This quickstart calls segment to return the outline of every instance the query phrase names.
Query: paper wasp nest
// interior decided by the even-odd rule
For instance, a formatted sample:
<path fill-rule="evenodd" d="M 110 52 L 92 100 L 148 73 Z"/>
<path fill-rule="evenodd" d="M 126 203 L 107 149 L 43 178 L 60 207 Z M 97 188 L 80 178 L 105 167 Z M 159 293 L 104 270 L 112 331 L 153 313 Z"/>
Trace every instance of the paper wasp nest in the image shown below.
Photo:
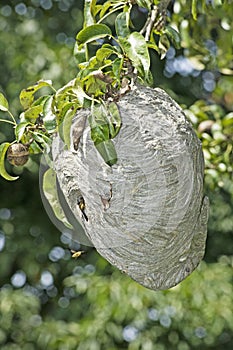
<path fill-rule="evenodd" d="M 64 145 L 58 137 L 54 140 L 53 151 L 54 165 L 60 187 L 74 217 L 82 224 L 76 227 L 75 237 L 80 243 L 93 245 L 102 256 L 119 269 L 144 286 L 156 290 L 167 289 L 177 284 L 189 275 L 197 266 L 204 255 L 207 230 L 208 208 L 208 198 L 203 196 L 203 177 L 204 165 L 201 145 L 180 107 L 162 90 L 143 87 L 139 87 L 128 93 L 117 102 L 122 120 L 122 126 L 118 135 L 113 140 L 119 161 L 111 167 L 105 164 L 95 147 L 90 137 L 90 129 L 86 120 L 91 111 L 85 110 L 79 111 L 74 121 L 71 132 L 71 151 L 64 150 Z M 77 199 L 81 195 L 84 199 L 86 220 L 77 204 Z"/>

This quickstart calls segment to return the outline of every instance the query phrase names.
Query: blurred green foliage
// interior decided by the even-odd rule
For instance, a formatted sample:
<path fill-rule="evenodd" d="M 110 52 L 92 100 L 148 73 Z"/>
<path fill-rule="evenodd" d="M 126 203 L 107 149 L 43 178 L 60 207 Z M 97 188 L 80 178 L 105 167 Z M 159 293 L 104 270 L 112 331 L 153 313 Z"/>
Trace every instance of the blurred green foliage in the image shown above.
<path fill-rule="evenodd" d="M 208 266 L 203 262 L 198 270 L 191 276 L 179 285 L 165 292 L 156 292 L 150 291 L 125 277 L 117 270 L 110 275 L 105 275 L 79 268 L 74 275 L 65 278 L 63 283 L 67 291 L 67 295 L 60 299 L 60 305 L 65 311 L 59 315 L 58 310 L 51 310 L 43 317 L 40 313 L 40 302 L 38 296 L 32 295 L 27 289 L 15 291 L 8 287 L 3 289 L 0 293 L 0 315 L 4 315 L 4 322 L 1 327 L 0 340 L 3 344 L 8 339 L 7 346 L 1 349 L 34 349 L 81 349 L 85 350 L 94 349 L 125 349 L 136 350 L 141 349 L 148 350 L 159 349 L 163 350 L 192 349 L 218 349 L 222 348 L 231 349 L 233 332 L 233 313 L 229 307 L 233 302 L 233 289 L 232 280 L 233 276 L 232 259 L 223 258 L 220 262 Z"/>
<path fill-rule="evenodd" d="M 170 48 L 165 59 L 161 61 L 155 54 L 151 53 L 152 69 L 155 85 L 164 88 L 182 105 L 202 141 L 206 162 L 206 190 L 211 203 L 207 245 L 205 260 L 191 276 L 176 287 L 164 292 L 154 292 L 143 288 L 112 267 L 93 250 L 89 247 L 87 254 L 76 260 L 71 259 L 69 248 L 79 249 L 78 244 L 69 240 L 64 234 L 60 234 L 48 219 L 41 202 L 38 181 L 39 159 L 35 156 L 22 168 L 10 168 L 15 175 L 21 175 L 19 180 L 11 184 L 0 178 L 0 288 L 0 349 L 78 349 L 109 350 L 114 349 L 173 350 L 204 349 L 233 349 L 233 262 L 232 258 L 233 206 L 232 150 L 233 144 L 233 110 L 232 16 L 232 2 L 218 0 L 197 2 L 197 22 L 191 16 L 191 2 L 177 0 L 169 6 L 171 24 L 181 32 L 181 49 Z M 78 73 L 72 54 L 75 35 L 82 28 L 83 14 L 83 1 L 61 0 L 2 1 L 0 7 L 0 89 L 9 100 L 15 117 L 21 112 L 17 95 L 22 89 L 40 79 L 52 79 L 58 89 Z M 10 126 L 0 123 L 0 143 L 12 137 Z M 135 7 L 132 14 L 134 22 L 140 28 L 144 12 Z"/>

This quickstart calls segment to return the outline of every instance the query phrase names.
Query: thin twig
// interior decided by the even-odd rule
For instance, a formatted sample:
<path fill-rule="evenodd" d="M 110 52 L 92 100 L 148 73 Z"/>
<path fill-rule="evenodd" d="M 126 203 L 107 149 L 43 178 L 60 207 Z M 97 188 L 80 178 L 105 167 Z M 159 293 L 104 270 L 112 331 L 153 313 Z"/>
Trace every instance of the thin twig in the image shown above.
<path fill-rule="evenodd" d="M 0 119 L 0 122 L 10 123 L 8 124 L 16 125 L 16 123 L 15 122 L 3 119 Z"/>
<path fill-rule="evenodd" d="M 148 41 L 150 40 L 150 37 L 153 30 L 156 29 L 157 25 L 160 29 L 161 23 L 165 22 L 164 21 L 164 18 L 166 14 L 166 10 L 171 0 L 163 0 L 157 5 L 153 5 L 152 9 L 146 22 L 140 32 L 143 35 L 145 32 L 145 40 Z"/>
<path fill-rule="evenodd" d="M 158 6 L 154 5 L 153 6 L 153 7 L 151 11 L 151 14 L 149 22 L 147 26 L 145 36 L 145 40 L 148 41 L 150 40 L 150 36 L 154 26 L 154 24 L 158 14 Z"/>

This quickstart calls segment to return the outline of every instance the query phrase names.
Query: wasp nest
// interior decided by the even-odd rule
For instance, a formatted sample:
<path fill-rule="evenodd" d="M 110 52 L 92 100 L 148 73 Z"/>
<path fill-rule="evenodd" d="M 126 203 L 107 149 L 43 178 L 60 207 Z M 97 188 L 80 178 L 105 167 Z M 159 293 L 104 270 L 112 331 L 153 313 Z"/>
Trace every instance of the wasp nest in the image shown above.
<path fill-rule="evenodd" d="M 181 109 L 168 94 L 158 88 L 137 87 L 117 101 L 122 120 L 121 132 L 113 139 L 118 158 L 117 163 L 111 167 L 106 164 L 97 151 L 90 136 L 90 129 L 86 120 L 91 111 L 85 110 L 79 111 L 74 121 L 71 133 L 73 138 L 70 152 L 63 148 L 62 141 L 57 137 L 54 142 L 53 151 L 54 164 L 61 190 L 74 215 L 82 225 L 84 232 L 76 232 L 76 239 L 85 244 L 89 241 L 106 260 L 144 286 L 156 290 L 167 289 L 177 284 L 191 273 L 197 266 L 204 255 L 207 230 L 208 208 L 208 199 L 203 196 L 203 180 L 204 164 L 201 144 Z M 81 208 L 77 203 L 77 199 L 81 197 L 85 203 Z"/>

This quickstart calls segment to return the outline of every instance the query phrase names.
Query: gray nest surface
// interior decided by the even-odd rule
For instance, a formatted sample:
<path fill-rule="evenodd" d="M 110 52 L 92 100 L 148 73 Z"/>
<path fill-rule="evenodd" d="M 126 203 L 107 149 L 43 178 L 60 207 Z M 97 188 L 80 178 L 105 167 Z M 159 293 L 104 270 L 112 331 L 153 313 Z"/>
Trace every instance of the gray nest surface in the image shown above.
<path fill-rule="evenodd" d="M 197 266 L 203 257 L 207 232 L 208 208 L 208 198 L 203 196 L 203 180 L 204 164 L 201 144 L 182 110 L 166 92 L 158 88 L 137 87 L 122 97 L 117 103 L 122 120 L 121 132 L 113 139 L 118 158 L 117 163 L 111 167 L 106 164 L 97 151 L 90 136 L 90 128 L 86 120 L 91 110 L 80 110 L 74 119 L 71 131 L 71 149 L 66 151 L 60 137 L 55 137 L 53 144 L 53 162 L 60 188 L 73 215 L 79 222 L 73 238 L 86 245 L 93 245 L 102 256 L 119 269 L 144 286 L 154 290 L 167 289 L 177 284 L 191 273 Z M 77 203 L 77 197 L 81 194 L 85 201 L 85 211 L 88 221 L 84 217 Z"/>

